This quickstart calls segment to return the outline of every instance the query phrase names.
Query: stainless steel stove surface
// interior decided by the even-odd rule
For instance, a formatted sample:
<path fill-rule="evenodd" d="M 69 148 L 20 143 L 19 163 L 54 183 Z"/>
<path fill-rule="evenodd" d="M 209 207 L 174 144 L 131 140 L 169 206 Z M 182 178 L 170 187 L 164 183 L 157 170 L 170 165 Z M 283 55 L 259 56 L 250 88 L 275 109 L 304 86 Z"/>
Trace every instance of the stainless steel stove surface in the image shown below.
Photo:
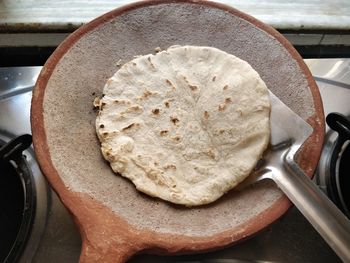
<path fill-rule="evenodd" d="M 196 255 L 178 256 L 168 256 L 138 255 L 131 259 L 130 262 L 265 262 L 269 261 L 280 262 L 341 262 L 340 260 L 294 206 L 279 220 L 252 238 L 234 246 L 214 252 Z M 25 248 L 20 258 L 20 262 L 78 262 L 81 245 L 80 236 L 71 216 L 61 203 L 56 195 L 47 184 L 35 161 L 34 150 L 31 148 L 24 152 L 32 171 L 37 194 L 36 209 L 33 227 Z M 31 133 L 30 124 L 30 113 L 31 91 L 42 67 L 18 67 L 14 68 L 0 68 L 0 139 L 6 142 L 20 134 Z M 340 112 L 348 116 L 350 115 L 350 59 L 311 59 L 305 61 L 311 70 L 319 86 L 324 105 L 325 113 L 334 112 Z M 327 138 L 335 138 L 336 134 L 327 128 Z M 327 191 L 321 180 L 318 180 L 321 188 Z M 323 155 L 328 155 L 326 146 Z M 332 144 L 332 139 L 324 145 Z"/>
<path fill-rule="evenodd" d="M 24 152 L 28 163 L 32 171 L 36 193 L 36 206 L 33 226 L 25 248 L 20 258 L 19 262 L 77 262 L 79 257 L 81 242 L 79 234 L 72 220 L 70 215 L 61 203 L 56 195 L 48 185 L 40 171 L 35 159 L 33 147 Z M 41 68 L 42 67 L 18 67 L 14 68 L 0 68 L 0 140 L 6 142 L 15 137 L 22 134 L 31 133 L 30 122 L 30 114 L 31 92 Z"/>

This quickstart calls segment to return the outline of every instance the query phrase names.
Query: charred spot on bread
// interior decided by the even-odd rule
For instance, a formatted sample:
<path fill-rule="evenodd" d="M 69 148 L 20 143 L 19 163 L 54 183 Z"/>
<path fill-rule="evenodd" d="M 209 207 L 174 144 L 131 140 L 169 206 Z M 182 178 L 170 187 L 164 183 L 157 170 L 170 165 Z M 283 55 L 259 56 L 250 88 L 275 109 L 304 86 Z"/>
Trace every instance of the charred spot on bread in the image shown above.
<path fill-rule="evenodd" d="M 167 130 L 161 130 L 160 133 L 161 136 L 163 136 L 167 135 L 169 131 Z"/>
<path fill-rule="evenodd" d="M 198 87 L 194 85 L 189 85 L 189 88 L 193 91 L 199 90 L 198 89 Z"/>
<path fill-rule="evenodd" d="M 155 109 L 153 109 L 152 112 L 154 115 L 158 115 L 160 112 L 161 111 L 157 108 Z"/>
<path fill-rule="evenodd" d="M 168 86 L 172 87 L 173 90 L 176 90 L 176 88 L 174 84 L 168 79 L 165 80 L 165 81 L 167 85 L 170 85 Z"/>
<path fill-rule="evenodd" d="M 125 131 L 130 129 L 135 126 L 135 123 L 131 123 L 131 124 L 121 129 L 123 130 L 121 131 Z"/>
<path fill-rule="evenodd" d="M 179 121 L 180 120 L 176 117 L 170 117 L 170 120 L 175 126 Z"/>

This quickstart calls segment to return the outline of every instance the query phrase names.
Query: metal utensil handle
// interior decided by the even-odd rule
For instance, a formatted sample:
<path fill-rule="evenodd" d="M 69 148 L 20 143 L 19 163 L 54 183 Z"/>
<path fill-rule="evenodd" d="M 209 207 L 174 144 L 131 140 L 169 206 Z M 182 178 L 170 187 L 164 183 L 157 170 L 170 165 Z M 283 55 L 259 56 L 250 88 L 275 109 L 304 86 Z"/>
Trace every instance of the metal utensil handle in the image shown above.
<path fill-rule="evenodd" d="M 350 262 L 350 222 L 344 215 L 328 198 L 304 173 L 294 161 L 295 151 L 301 146 L 297 145 L 293 145 L 284 155 L 284 163 L 283 167 L 268 167 L 269 173 L 270 173 L 269 177 L 274 180 L 281 189 L 301 212 L 319 233 L 335 252 L 344 262 Z"/>

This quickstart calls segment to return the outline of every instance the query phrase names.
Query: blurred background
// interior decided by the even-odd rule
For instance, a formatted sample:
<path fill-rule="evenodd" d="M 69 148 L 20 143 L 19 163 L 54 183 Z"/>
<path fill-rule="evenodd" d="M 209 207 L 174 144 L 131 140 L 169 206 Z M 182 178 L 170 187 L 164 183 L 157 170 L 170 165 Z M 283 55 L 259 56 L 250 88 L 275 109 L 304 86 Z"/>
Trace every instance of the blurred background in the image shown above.
<path fill-rule="evenodd" d="M 48 57 L 59 44 L 72 32 L 81 26 L 102 14 L 124 5 L 136 1 L 122 0 L 0 0 L 0 66 L 43 65 Z M 234 7 L 272 26 L 284 35 L 296 48 L 304 58 L 333 57 L 349 57 L 350 53 L 350 0 L 296 0 L 292 1 L 278 0 L 251 0 L 247 1 L 233 0 L 217 0 L 220 2 Z"/>

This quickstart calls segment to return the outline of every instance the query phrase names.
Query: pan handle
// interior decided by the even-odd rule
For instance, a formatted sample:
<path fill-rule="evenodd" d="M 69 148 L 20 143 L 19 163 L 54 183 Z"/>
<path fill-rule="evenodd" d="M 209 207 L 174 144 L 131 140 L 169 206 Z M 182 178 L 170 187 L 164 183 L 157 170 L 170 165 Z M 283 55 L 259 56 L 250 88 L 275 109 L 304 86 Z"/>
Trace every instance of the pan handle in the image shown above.
<path fill-rule="evenodd" d="M 96 240 L 94 241 L 83 238 L 82 249 L 79 261 L 81 263 L 94 263 L 98 262 L 109 263 L 124 263 L 135 254 L 139 251 L 130 244 L 134 241 L 130 241 L 124 240 L 120 236 L 113 240 L 103 240 L 101 243 L 101 240 Z M 96 242 L 99 242 L 97 247 Z"/>
<path fill-rule="evenodd" d="M 150 237 L 144 232 L 131 225 L 125 220 L 112 211 L 107 207 L 97 201 L 87 194 L 67 191 L 61 198 L 62 202 L 68 207 L 73 215 L 79 229 L 82 240 L 82 248 L 79 261 L 81 263 L 94 263 L 98 262 L 105 263 L 120 263 L 125 262 L 135 254 L 149 247 L 147 240 Z"/>
<path fill-rule="evenodd" d="M 273 165 L 267 167 L 268 173 L 266 177 L 273 179 L 280 188 L 313 226 L 335 252 L 344 262 L 350 262 L 350 251 L 349 247 L 350 241 L 350 222 L 345 216 L 328 198 L 311 180 L 294 161 L 295 152 L 301 145 L 294 145 L 289 149 L 285 150 L 284 153 L 275 159 Z"/>

